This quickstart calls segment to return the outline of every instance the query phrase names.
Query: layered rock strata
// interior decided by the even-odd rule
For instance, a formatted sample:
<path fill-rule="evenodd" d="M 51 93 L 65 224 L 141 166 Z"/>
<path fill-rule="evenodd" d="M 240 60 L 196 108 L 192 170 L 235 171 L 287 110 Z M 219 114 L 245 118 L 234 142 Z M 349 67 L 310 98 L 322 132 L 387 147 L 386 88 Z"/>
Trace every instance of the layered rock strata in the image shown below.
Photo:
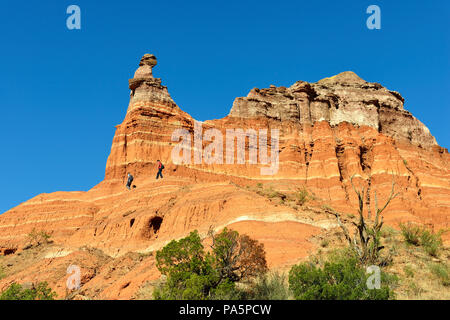
<path fill-rule="evenodd" d="M 369 188 L 372 200 L 376 191 L 379 199 L 385 199 L 389 194 L 393 179 L 399 195 L 385 212 L 385 220 L 394 226 L 403 221 L 415 221 L 433 226 L 436 230 L 449 227 L 450 187 L 449 152 L 438 145 L 426 127 L 403 108 L 404 100 L 399 93 L 387 89 L 379 84 L 366 82 L 350 71 L 313 83 L 298 81 L 289 88 L 279 87 L 252 90 L 247 97 L 237 98 L 227 118 L 202 122 L 202 131 L 213 128 L 226 135 L 226 129 L 279 129 L 279 169 L 274 176 L 262 176 L 259 169 L 265 164 L 251 164 L 248 157 L 250 146 L 246 143 L 247 154 L 244 163 L 222 164 L 175 164 L 172 160 L 172 150 L 177 143 L 171 138 L 176 129 L 186 129 L 191 135 L 194 147 L 195 120 L 177 106 L 160 79 L 154 78 L 152 68 L 157 64 L 154 55 L 145 55 L 129 84 L 130 102 L 123 122 L 116 129 L 106 167 L 104 181 L 87 192 L 60 192 L 40 195 L 0 215 L 0 252 L 11 254 L 25 246 L 28 234 L 34 229 L 48 231 L 56 243 L 70 251 L 85 246 L 97 248 L 116 258 L 130 251 L 146 253 L 156 250 L 172 239 L 183 237 L 196 228 L 204 235 L 211 226 L 218 230 L 225 226 L 233 227 L 265 243 L 270 266 L 290 265 L 315 248 L 309 238 L 334 225 L 332 219 L 318 218 L 311 212 L 301 208 L 295 209 L 276 203 L 248 189 L 259 183 L 285 193 L 306 188 L 316 203 L 325 203 L 345 213 L 355 213 L 357 200 L 350 184 L 350 177 L 355 176 L 355 183 Z M 162 160 L 166 167 L 163 181 L 155 181 L 157 159 Z M 127 171 L 134 175 L 136 188 L 130 191 L 124 187 Z M 203 149 L 212 142 L 204 138 L 199 146 Z"/>

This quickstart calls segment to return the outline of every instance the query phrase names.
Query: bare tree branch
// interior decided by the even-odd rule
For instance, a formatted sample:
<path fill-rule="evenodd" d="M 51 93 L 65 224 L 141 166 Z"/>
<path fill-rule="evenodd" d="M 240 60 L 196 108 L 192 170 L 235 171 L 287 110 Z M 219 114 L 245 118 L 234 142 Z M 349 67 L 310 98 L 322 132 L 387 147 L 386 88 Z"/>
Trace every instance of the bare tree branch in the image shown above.
<path fill-rule="evenodd" d="M 395 187 L 395 182 L 393 178 L 391 192 L 384 205 L 381 209 L 378 206 L 378 200 L 377 193 L 375 190 L 374 195 L 376 214 L 374 219 L 372 222 L 370 215 L 370 183 L 366 190 L 363 186 L 360 191 L 353 183 L 354 174 L 350 179 L 352 187 L 358 198 L 358 207 L 359 221 L 357 222 L 351 221 L 352 225 L 355 226 L 355 232 L 353 238 L 351 237 L 348 229 L 341 221 L 340 213 L 331 208 L 326 208 L 326 212 L 332 214 L 336 217 L 338 224 L 343 231 L 344 235 L 350 246 L 357 254 L 362 264 L 373 263 L 371 264 L 377 263 L 380 259 L 380 251 L 385 247 L 380 244 L 381 238 L 380 232 L 383 225 L 383 218 L 381 214 L 387 207 L 393 199 L 399 195 L 399 193 L 394 193 Z M 367 222 L 364 217 L 364 206 L 366 203 L 368 210 Z M 365 198 L 368 201 L 365 203 Z"/>

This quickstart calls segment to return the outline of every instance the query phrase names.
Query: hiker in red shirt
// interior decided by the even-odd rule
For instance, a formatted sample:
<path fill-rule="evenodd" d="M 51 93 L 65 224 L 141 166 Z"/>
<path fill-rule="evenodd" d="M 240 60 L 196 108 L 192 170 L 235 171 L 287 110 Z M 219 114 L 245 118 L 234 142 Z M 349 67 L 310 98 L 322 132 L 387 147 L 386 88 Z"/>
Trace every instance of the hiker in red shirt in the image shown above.
<path fill-rule="evenodd" d="M 158 172 L 156 178 L 157 179 L 158 179 L 160 175 L 161 178 L 163 178 L 162 171 L 164 169 L 164 165 L 162 164 L 160 160 L 157 160 L 158 166 Z"/>

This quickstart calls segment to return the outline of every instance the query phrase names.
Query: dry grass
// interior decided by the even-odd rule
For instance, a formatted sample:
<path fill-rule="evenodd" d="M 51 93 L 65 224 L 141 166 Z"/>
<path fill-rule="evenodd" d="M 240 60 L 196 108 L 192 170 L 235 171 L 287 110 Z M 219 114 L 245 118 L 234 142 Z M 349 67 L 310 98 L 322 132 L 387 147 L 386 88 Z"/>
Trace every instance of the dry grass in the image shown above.
<path fill-rule="evenodd" d="M 391 248 L 393 260 L 392 264 L 386 268 L 386 271 L 397 275 L 399 279 L 398 287 L 395 290 L 398 299 L 403 300 L 416 300 L 420 299 L 431 300 L 446 300 L 450 299 L 450 289 L 448 281 L 448 276 L 450 252 L 449 248 L 443 246 L 437 258 L 430 255 L 425 248 L 418 246 L 412 246 L 405 241 L 399 231 L 394 230 L 388 235 L 384 235 L 384 242 L 387 248 Z"/>
<path fill-rule="evenodd" d="M 387 266 L 383 268 L 386 272 L 397 276 L 399 280 L 394 290 L 398 300 L 450 300 L 450 248 L 443 246 L 440 250 L 437 257 L 431 256 L 423 246 L 415 246 L 407 243 L 404 239 L 400 231 L 386 225 L 381 229 L 382 239 L 382 245 L 385 245 L 384 254 L 389 253 L 392 258 L 392 262 Z M 319 259 L 337 248 L 343 248 L 348 246 L 339 228 L 333 228 L 317 236 L 310 239 L 318 248 L 310 254 L 309 259 Z M 305 261 L 306 258 L 298 262 Z"/>
<path fill-rule="evenodd" d="M 141 285 L 138 290 L 134 295 L 133 299 L 140 300 L 153 300 L 153 293 L 155 289 L 163 280 L 162 278 L 152 281 L 148 281 Z"/>
<path fill-rule="evenodd" d="M 246 190 L 254 192 L 261 196 L 265 197 L 274 202 L 280 205 L 288 206 L 292 208 L 297 211 L 304 207 L 307 202 L 318 200 L 316 196 L 310 192 L 305 188 L 297 188 L 296 190 L 284 191 L 277 190 L 272 187 L 274 186 L 266 186 L 261 183 L 257 183 L 256 186 L 252 186 L 246 185 Z"/>

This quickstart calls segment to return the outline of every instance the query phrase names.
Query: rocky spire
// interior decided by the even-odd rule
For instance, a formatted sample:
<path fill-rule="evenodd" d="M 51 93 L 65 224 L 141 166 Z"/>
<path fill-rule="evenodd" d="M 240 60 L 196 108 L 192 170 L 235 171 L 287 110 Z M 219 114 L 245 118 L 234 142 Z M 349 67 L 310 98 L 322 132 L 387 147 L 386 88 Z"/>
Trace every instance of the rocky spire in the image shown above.
<path fill-rule="evenodd" d="M 161 80 L 153 77 L 152 69 L 157 63 L 156 57 L 152 54 L 144 54 L 140 61 L 138 69 L 135 72 L 133 78 L 129 80 L 129 89 L 134 90 L 144 83 L 150 84 L 155 83 L 161 84 Z"/>
<path fill-rule="evenodd" d="M 144 54 L 140 61 L 138 69 L 136 70 L 132 79 L 129 79 L 129 87 L 131 91 L 130 96 L 130 103 L 128 108 L 128 112 L 144 104 L 159 104 L 174 107 L 175 104 L 168 92 L 167 87 L 163 86 L 160 78 L 154 78 L 152 70 L 157 64 L 157 60 L 154 54 Z"/>

